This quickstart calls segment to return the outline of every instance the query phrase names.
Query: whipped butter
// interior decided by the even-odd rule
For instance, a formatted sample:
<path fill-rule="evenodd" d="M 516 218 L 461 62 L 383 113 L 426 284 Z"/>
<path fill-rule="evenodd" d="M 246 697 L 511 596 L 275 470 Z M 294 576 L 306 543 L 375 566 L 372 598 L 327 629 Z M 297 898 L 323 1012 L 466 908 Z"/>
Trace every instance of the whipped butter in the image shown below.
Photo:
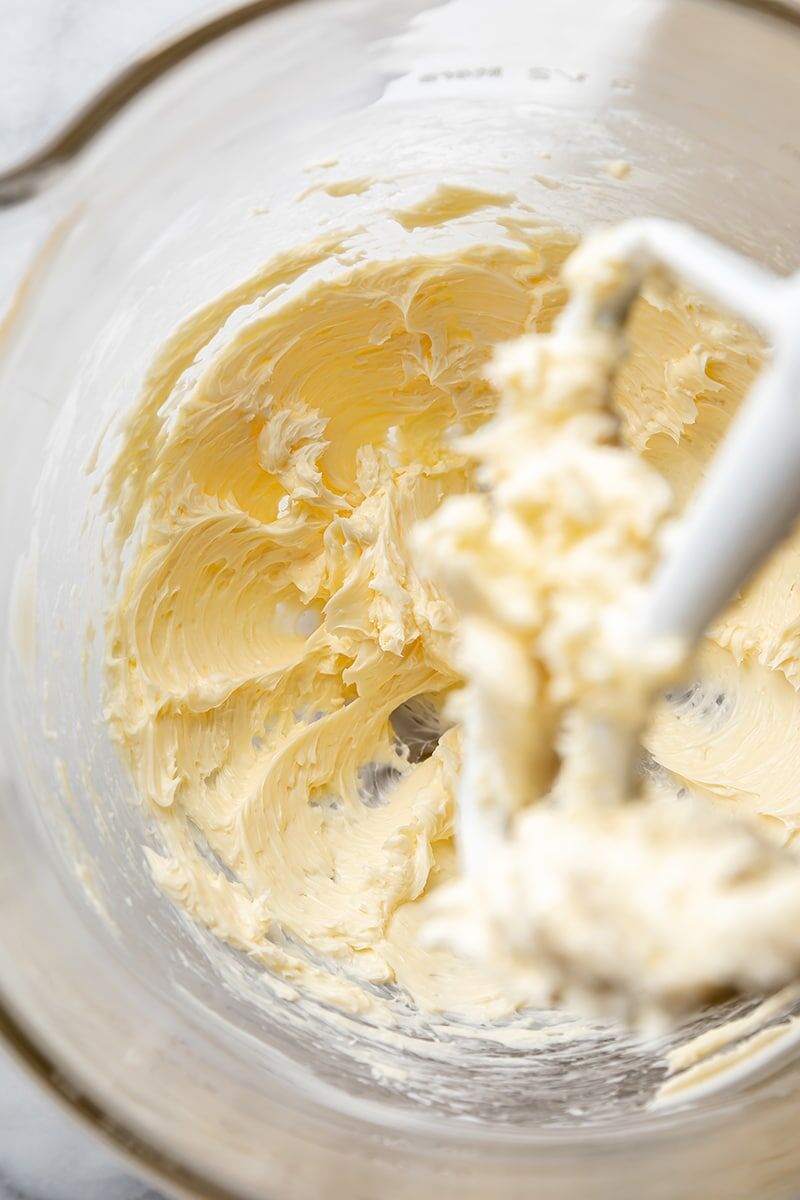
<path fill-rule="evenodd" d="M 119 578 L 107 625 L 107 713 L 112 734 L 159 823 L 162 846 L 148 858 L 158 884 L 195 918 L 285 980 L 351 1012 L 374 1012 L 382 985 L 397 988 L 422 1009 L 486 1021 L 541 1002 L 588 1003 L 617 949 L 597 947 L 588 975 L 568 985 L 535 962 L 527 927 L 512 969 L 456 932 L 496 925 L 509 897 L 494 858 L 495 891 L 481 910 L 465 894 L 458 788 L 493 789 L 485 862 L 517 820 L 534 856 L 565 829 L 549 803 L 522 810 L 557 784 L 557 755 L 589 736 L 613 689 L 638 737 L 643 699 L 677 670 L 674 648 L 660 647 L 632 673 L 625 638 L 628 609 L 645 585 L 670 519 L 679 514 L 761 362 L 756 336 L 684 293 L 647 292 L 635 306 L 629 352 L 616 380 L 613 411 L 587 398 L 597 374 L 605 380 L 614 358 L 600 342 L 575 348 L 542 340 L 538 360 L 580 404 L 548 425 L 548 454 L 530 495 L 509 499 L 540 514 L 539 546 L 487 522 L 487 504 L 501 476 L 510 489 L 549 418 L 528 406 L 531 334 L 550 334 L 566 294 L 559 274 L 574 238 L 532 219 L 451 252 L 414 237 L 504 198 L 443 191 L 416 210 L 403 210 L 404 250 L 386 261 L 349 255 L 336 234 L 285 253 L 184 321 L 160 349 L 123 433 L 106 491 L 119 551 Z M 794 784 L 800 749 L 789 735 L 800 718 L 796 584 L 800 542 L 793 538 L 722 618 L 696 656 L 688 683 L 676 684 L 643 733 L 649 771 L 643 806 L 574 814 L 570 827 L 581 854 L 594 853 L 596 887 L 610 862 L 620 863 L 618 899 L 651 882 L 669 955 L 660 981 L 636 994 L 642 1012 L 731 986 L 754 988 L 775 981 L 767 968 L 703 976 L 697 956 L 730 949 L 729 928 L 697 924 L 688 986 L 680 980 L 680 930 L 665 928 L 674 896 L 671 801 L 696 855 L 684 869 L 704 873 L 707 849 L 723 876 L 733 862 L 783 874 L 800 807 Z M 597 600 L 579 584 L 580 558 L 562 538 L 563 505 L 592 506 L 597 456 L 620 466 L 617 517 L 603 545 L 606 511 L 594 513 L 598 552 L 586 578 L 615 609 L 602 678 L 593 680 Z M 773 937 L 777 912 L 792 921 L 794 874 L 760 908 L 759 936 Z M 518 631 L 533 620 L 548 643 L 547 683 L 527 650 L 520 652 Z M 626 995 L 649 963 L 620 925 L 614 936 L 633 948 L 624 963 Z M 587 493 L 565 492 L 564 458 L 583 462 Z M 559 619 L 530 610 L 555 588 L 562 601 Z M 657 871 L 643 882 L 637 853 L 656 844 Z M 697 886 L 679 916 L 690 924 L 705 893 Z M 550 903 L 547 938 L 569 927 Z M 565 898 L 581 919 L 587 895 L 574 889 Z M 466 544 L 475 562 L 459 576 Z M 558 732 L 568 706 L 579 716 Z M 537 570 L 553 575 L 543 592 Z"/>

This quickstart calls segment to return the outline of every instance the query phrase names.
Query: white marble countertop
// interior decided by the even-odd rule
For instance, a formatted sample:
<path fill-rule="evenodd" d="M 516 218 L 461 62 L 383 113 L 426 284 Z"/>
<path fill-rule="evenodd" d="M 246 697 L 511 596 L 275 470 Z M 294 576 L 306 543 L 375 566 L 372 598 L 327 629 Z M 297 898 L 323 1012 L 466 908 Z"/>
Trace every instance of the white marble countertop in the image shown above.
<path fill-rule="evenodd" d="M 96 1141 L 49 1097 L 4 1051 L 0 1051 L 0 1200 L 161 1200 L 161 1195 L 146 1183 L 133 1177 L 128 1167 L 103 1145 Z"/>
<path fill-rule="evenodd" d="M 129 57 L 185 24 L 202 19 L 210 9 L 222 7 L 224 0 L 209 4 L 199 0 L 2 0 L 0 7 L 0 164 L 7 166 L 38 146 Z M 0 1200 L 160 1200 L 158 1192 L 131 1174 L 131 1169 L 60 1108 L 0 1048 Z M 5 269 L 0 286 L 8 290 Z"/>

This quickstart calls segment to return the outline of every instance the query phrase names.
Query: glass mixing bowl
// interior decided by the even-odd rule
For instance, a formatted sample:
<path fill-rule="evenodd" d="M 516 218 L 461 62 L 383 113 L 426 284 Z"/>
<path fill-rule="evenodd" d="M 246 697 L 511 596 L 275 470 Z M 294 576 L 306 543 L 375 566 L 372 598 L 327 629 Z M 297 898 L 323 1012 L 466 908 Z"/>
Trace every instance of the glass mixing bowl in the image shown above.
<path fill-rule="evenodd" d="M 612 1033 L 526 1052 L 466 1036 L 457 1059 L 435 1053 L 448 1033 L 424 1024 L 393 1039 L 272 990 L 253 966 L 186 920 L 152 885 L 141 848 L 158 837 L 107 737 L 102 715 L 103 519 L 98 485 L 120 417 L 130 407 L 155 349 L 182 317 L 248 274 L 281 247 L 360 222 L 381 253 L 384 208 L 420 199 L 442 181 L 519 195 L 539 213 L 575 230 L 639 213 L 684 219 L 780 271 L 798 265 L 800 14 L 787 5 L 690 0 L 494 0 L 456 0 L 431 7 L 425 0 L 300 0 L 291 4 L 256 3 L 134 69 L 67 138 L 0 187 L 0 199 L 27 204 L 3 215 L 6 227 L 50 230 L 2 329 L 0 372 L 2 616 L 10 635 L 4 645 L 0 777 L 4 845 L 0 863 L 0 1018 L 4 1037 L 70 1106 L 125 1149 L 164 1186 L 193 1195 L 284 1200 L 517 1197 L 787 1197 L 800 1190 L 800 1065 L 787 1050 L 765 1069 L 680 1108 L 647 1108 L 663 1072 L 662 1046 L 640 1046 Z M 625 179 L 606 168 L 618 159 L 633 165 Z M 492 236 L 477 216 L 469 236 Z M 347 181 L 379 179 L 366 193 Z"/>

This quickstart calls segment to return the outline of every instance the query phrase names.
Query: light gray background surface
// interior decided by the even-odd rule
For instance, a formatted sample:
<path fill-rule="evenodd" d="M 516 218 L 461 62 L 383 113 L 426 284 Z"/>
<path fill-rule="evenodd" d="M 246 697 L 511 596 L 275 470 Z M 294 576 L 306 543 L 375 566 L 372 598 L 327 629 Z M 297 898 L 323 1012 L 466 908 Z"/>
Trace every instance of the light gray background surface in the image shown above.
<path fill-rule="evenodd" d="M 2 0 L 0 7 L 0 165 L 5 167 L 35 148 L 58 129 L 65 117 L 76 109 L 130 57 L 225 5 L 197 0 Z M 147 1184 L 132 1177 L 129 1169 L 52 1101 L 4 1051 L 0 1050 L 0 1200 L 159 1200 L 158 1194 Z M 3 214 L 0 235 L 0 312 L 11 288 L 11 256 L 2 250 L 15 244 L 13 214 Z"/>

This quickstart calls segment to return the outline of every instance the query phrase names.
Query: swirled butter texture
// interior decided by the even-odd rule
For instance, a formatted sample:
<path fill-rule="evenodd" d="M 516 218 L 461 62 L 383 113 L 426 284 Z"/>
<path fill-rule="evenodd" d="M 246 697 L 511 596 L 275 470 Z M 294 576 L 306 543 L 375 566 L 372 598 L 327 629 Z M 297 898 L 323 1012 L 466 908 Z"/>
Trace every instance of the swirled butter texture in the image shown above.
<path fill-rule="evenodd" d="M 108 619 L 108 717 L 113 735 L 158 820 L 163 846 L 148 855 L 157 883 L 201 923 L 284 978 L 354 1012 L 373 1012 L 380 1001 L 373 984 L 394 984 L 420 1008 L 485 1020 L 542 1000 L 540 982 L 430 945 L 419 934 L 434 891 L 446 895 L 457 874 L 454 829 L 465 736 L 448 700 L 465 680 L 464 641 L 447 579 L 426 573 L 412 551 L 412 532 L 454 496 L 481 508 L 473 438 L 489 437 L 500 389 L 517 387 L 512 350 L 486 375 L 493 348 L 523 334 L 549 332 L 565 298 L 559 272 L 574 239 L 532 221 L 448 251 L 420 239 L 435 223 L 428 203 L 421 226 L 404 211 L 404 251 L 384 261 L 348 252 L 347 238 L 330 237 L 286 253 L 185 321 L 162 346 L 124 430 L 106 490 L 121 553 L 118 592 Z M 692 681 L 660 706 L 646 734 L 652 790 L 687 794 L 707 813 L 722 808 L 781 842 L 797 829 L 800 713 L 796 587 L 800 542 L 793 540 L 726 614 L 699 653 Z M 632 316 L 630 353 L 614 393 L 632 480 L 647 478 L 653 505 L 640 513 L 642 538 L 685 503 L 760 363 L 761 346 L 744 328 L 680 293 L 645 295 Z M 548 775 L 549 731 L 527 727 L 529 679 L 502 644 L 481 663 L 495 677 L 497 736 L 511 738 Z M 644 578 L 650 551 L 640 550 L 634 570 Z M 502 563 L 489 584 L 503 592 Z"/>

